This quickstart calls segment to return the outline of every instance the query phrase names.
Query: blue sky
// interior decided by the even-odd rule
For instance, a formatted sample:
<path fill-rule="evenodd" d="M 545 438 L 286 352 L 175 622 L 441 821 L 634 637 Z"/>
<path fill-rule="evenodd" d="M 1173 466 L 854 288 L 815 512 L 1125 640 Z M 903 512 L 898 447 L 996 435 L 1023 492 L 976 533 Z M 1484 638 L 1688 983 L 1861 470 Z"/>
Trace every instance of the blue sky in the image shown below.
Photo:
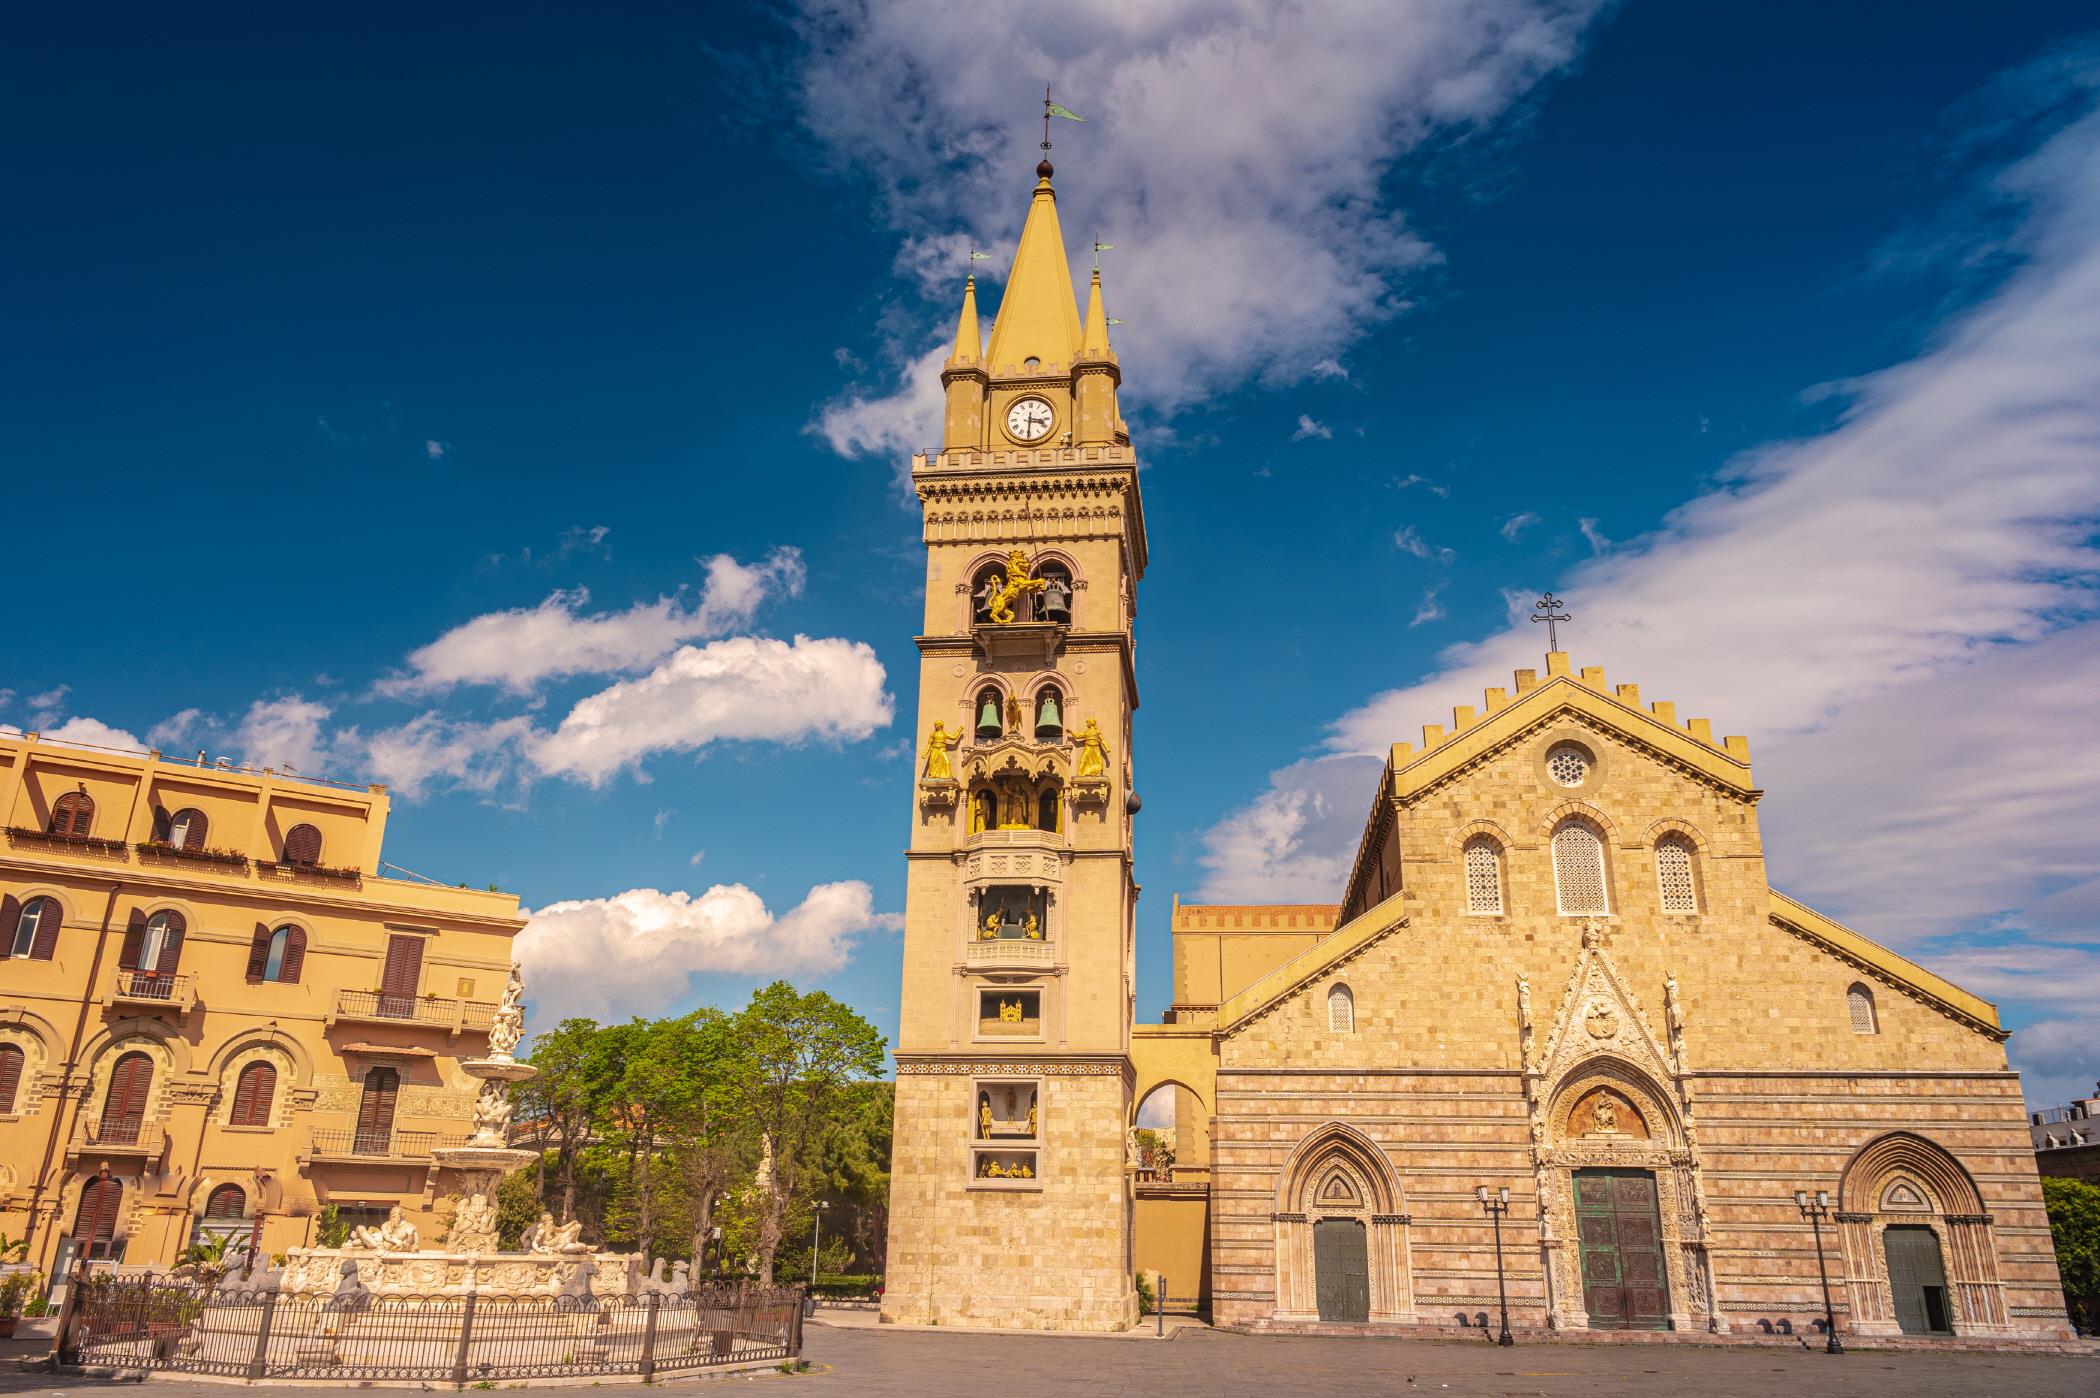
<path fill-rule="evenodd" d="M 907 800 L 919 548 L 899 479 L 972 244 L 1007 251 L 1026 203 L 1042 82 L 1090 120 L 1056 131 L 1061 207 L 1075 249 L 1100 236 L 1154 549 L 1140 614 L 1141 1014 L 1164 1008 L 1170 897 L 1329 898 L 1355 840 L 1379 751 L 1543 649 L 1511 605 L 1551 586 L 1569 600 L 1574 655 L 1753 742 L 1775 882 L 2003 1003 L 2034 1097 L 2054 1100 L 2100 1074 L 2100 800 L 2093 522 L 2100 503 L 2100 37 L 2078 5 L 1397 5 L 804 3 L 794 7 L 555 7 L 13 14 L 0 93 L 15 206 L 0 267 L 0 439 L 23 579 L 55 575 L 69 546 L 88 561 L 11 613 L 0 721 L 388 781 L 398 793 L 388 857 L 438 878 L 513 888 L 544 915 L 525 945 L 544 1009 L 619 1014 L 734 1001 L 777 972 L 832 989 L 893 1031 Z"/>

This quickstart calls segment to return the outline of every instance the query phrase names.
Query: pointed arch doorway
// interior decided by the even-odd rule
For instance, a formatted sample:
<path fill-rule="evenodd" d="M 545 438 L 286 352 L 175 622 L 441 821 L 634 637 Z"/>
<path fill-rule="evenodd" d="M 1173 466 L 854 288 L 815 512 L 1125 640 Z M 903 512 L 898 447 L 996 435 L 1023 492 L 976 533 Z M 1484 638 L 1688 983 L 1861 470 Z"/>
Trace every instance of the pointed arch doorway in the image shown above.
<path fill-rule="evenodd" d="M 1322 1322 L 1367 1322 L 1370 1317 L 1369 1269 L 1367 1240 L 1363 1221 L 1353 1218 L 1321 1218 L 1313 1225 L 1317 1312 Z"/>

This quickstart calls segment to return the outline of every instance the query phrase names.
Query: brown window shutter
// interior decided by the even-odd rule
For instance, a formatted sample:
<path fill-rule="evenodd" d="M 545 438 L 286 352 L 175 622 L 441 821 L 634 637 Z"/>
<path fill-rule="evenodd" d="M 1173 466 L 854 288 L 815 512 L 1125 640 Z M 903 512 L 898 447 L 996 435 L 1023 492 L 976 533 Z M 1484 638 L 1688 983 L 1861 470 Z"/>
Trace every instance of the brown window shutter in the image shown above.
<path fill-rule="evenodd" d="M 115 1223 L 121 1211 L 123 1183 L 114 1177 L 91 1178 L 83 1188 L 73 1236 L 83 1245 L 84 1255 L 92 1259 L 106 1259 L 112 1251 Z"/>
<path fill-rule="evenodd" d="M 408 1017 L 413 1011 L 413 1002 L 419 981 L 423 944 L 419 935 L 397 934 L 389 938 L 380 991 L 380 1012 L 390 1016 Z"/>
<path fill-rule="evenodd" d="M 150 1089 L 153 1065 L 151 1059 L 143 1053 L 133 1052 L 120 1057 L 113 1071 L 101 1119 L 104 1135 L 119 1143 L 134 1141 L 143 1122 Z"/>
<path fill-rule="evenodd" d="M 15 938 L 25 906 L 18 897 L 10 894 L 0 894 L 0 956 L 12 955 Z"/>
<path fill-rule="evenodd" d="M 254 930 L 245 978 L 249 984 L 263 982 L 267 962 L 271 930 L 265 923 L 257 922 Z"/>
<path fill-rule="evenodd" d="M 0 1113 L 11 1113 L 14 1109 L 24 1062 L 24 1053 L 17 1045 L 0 1045 Z"/>
<path fill-rule="evenodd" d="M 183 813 L 187 816 L 182 847 L 187 850 L 200 850 L 206 847 L 209 825 L 208 818 L 200 810 L 190 809 Z"/>
<path fill-rule="evenodd" d="M 119 957 L 119 968 L 125 970 L 137 970 L 141 952 L 147 915 L 141 910 L 134 909 L 131 913 L 121 946 Z"/>
<path fill-rule="evenodd" d="M 160 975 L 173 975 L 179 968 L 180 956 L 186 929 L 185 919 L 179 913 L 169 912 L 167 918 L 163 943 L 154 970 Z"/>
<path fill-rule="evenodd" d="M 269 1125 L 276 1083 L 276 1071 L 270 1064 L 257 1062 L 246 1065 L 239 1077 L 230 1124 L 242 1126 L 265 1126 Z"/>
<path fill-rule="evenodd" d="M 61 905 L 54 899 L 44 898 L 37 901 L 43 905 L 39 915 L 31 951 L 31 959 L 48 960 L 53 959 L 63 917 Z"/>
<path fill-rule="evenodd" d="M 163 806 L 156 804 L 153 810 L 152 832 L 150 838 L 153 842 L 166 843 L 172 839 L 172 817 L 169 811 Z"/>
<path fill-rule="evenodd" d="M 293 827 L 285 837 L 283 852 L 283 862 L 298 865 L 313 865 L 319 862 L 321 851 L 321 835 L 316 826 L 302 823 Z"/>
<path fill-rule="evenodd" d="M 279 981 L 288 984 L 299 983 L 303 968 L 303 957 L 306 945 L 306 934 L 302 928 L 291 926 L 287 932 L 287 939 L 280 965 Z"/>
<path fill-rule="evenodd" d="M 239 1185 L 224 1184 L 215 1188 L 209 1196 L 204 1213 L 205 1219 L 209 1221 L 237 1220 L 243 1218 L 245 1211 L 245 1193 Z"/>
<path fill-rule="evenodd" d="M 356 1128 L 357 1141 L 361 1149 L 376 1153 L 387 1149 L 390 1142 L 398 1085 L 398 1071 L 388 1067 L 378 1067 L 369 1071 L 365 1078 Z"/>

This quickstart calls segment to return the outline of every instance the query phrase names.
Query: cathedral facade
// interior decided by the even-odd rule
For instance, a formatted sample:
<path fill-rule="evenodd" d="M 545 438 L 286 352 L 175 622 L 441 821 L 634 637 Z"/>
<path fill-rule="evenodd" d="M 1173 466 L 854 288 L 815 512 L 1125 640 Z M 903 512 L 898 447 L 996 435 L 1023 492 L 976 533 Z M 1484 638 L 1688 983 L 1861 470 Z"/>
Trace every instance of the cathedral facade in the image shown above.
<path fill-rule="evenodd" d="M 1135 461 L 1114 401 L 1120 380 L 1096 277 L 1081 321 L 1045 162 L 989 343 L 981 340 L 972 286 L 946 368 L 943 446 L 913 460 L 928 559 L 918 719 L 925 738 L 913 795 L 886 1319 L 924 1323 L 1113 1330 L 1134 1321 L 1133 1272 L 1152 1272 L 1223 1324 L 1270 1331 L 1343 1325 L 1372 1331 L 1496 1323 L 1565 1330 L 1813 1334 L 1829 1309 L 1841 1335 L 2043 1341 L 2069 1338 L 2021 1097 L 1995 1007 L 1768 886 L 1747 745 L 1556 652 L 1391 752 L 1338 904 L 1174 909 L 1174 1002 L 1162 1024 L 1134 1025 L 1131 715 L 1138 703 L 1131 632 L 1146 550 Z M 1149 1102 L 1172 1100 L 1171 1147 L 1147 1150 L 1134 1127 Z"/>

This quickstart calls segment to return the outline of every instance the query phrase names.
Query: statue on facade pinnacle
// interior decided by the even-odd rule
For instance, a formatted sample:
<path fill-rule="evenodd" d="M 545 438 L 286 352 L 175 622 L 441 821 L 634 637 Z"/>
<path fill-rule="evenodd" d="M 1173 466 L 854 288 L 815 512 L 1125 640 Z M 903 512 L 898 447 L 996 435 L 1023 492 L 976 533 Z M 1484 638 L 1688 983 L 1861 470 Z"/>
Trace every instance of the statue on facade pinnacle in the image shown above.
<path fill-rule="evenodd" d="M 944 722 L 936 721 L 927 740 L 927 752 L 924 773 L 925 779 L 933 781 L 953 781 L 953 774 L 948 752 L 958 742 L 958 735 L 950 735 L 946 731 Z"/>
<path fill-rule="evenodd" d="M 1089 718 L 1078 737 L 1080 752 L 1078 756 L 1076 775 L 1081 778 L 1105 776 L 1107 771 L 1107 753 L 1097 720 Z"/>

